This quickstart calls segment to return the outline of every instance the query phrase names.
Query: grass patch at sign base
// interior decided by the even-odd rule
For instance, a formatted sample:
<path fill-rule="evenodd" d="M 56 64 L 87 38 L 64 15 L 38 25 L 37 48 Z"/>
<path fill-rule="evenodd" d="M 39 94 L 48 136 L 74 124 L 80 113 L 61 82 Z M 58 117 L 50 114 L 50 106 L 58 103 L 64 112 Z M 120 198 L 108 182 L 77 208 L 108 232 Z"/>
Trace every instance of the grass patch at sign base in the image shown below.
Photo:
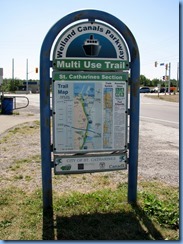
<path fill-rule="evenodd" d="M 132 205 L 127 203 L 127 184 L 121 184 L 115 189 L 106 189 L 89 193 L 72 192 L 68 194 L 60 194 L 54 191 L 53 198 L 53 213 L 50 209 L 43 214 L 42 203 L 42 196 L 41 189 L 34 190 L 36 191 L 30 194 L 15 187 L 10 189 L 1 189 L 1 198 L 0 203 L 1 207 L 0 226 L 0 236 L 1 240 L 166 240 L 179 240 L 179 223 L 178 218 L 179 214 L 178 195 L 178 189 L 168 186 L 163 185 L 157 182 L 141 182 L 138 194 L 138 204 Z"/>

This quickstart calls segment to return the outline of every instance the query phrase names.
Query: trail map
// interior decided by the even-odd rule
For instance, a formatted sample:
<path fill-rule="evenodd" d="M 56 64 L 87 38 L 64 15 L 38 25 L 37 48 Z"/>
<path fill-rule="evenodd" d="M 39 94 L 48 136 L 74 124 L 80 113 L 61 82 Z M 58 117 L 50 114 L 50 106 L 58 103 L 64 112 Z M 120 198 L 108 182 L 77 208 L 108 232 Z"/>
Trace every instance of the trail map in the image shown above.
<path fill-rule="evenodd" d="M 63 80 L 63 81 L 58 80 L 54 82 L 54 98 L 53 102 L 54 112 L 54 147 L 56 152 L 80 151 L 81 152 L 87 151 L 114 150 L 123 150 L 126 145 L 126 104 L 126 82 L 118 81 L 84 81 L 80 80 L 72 81 Z"/>

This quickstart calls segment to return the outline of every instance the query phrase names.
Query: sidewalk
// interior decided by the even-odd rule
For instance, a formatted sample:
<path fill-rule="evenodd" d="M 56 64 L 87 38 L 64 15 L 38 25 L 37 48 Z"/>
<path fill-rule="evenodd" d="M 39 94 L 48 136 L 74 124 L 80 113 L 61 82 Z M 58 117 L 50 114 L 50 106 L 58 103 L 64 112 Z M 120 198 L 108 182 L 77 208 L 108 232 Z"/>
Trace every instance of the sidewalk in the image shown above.
<path fill-rule="evenodd" d="M 0 114 L 0 135 L 9 129 L 15 126 L 23 123 L 32 121 L 39 120 L 39 115 L 30 116 L 14 115 L 4 115 Z"/>

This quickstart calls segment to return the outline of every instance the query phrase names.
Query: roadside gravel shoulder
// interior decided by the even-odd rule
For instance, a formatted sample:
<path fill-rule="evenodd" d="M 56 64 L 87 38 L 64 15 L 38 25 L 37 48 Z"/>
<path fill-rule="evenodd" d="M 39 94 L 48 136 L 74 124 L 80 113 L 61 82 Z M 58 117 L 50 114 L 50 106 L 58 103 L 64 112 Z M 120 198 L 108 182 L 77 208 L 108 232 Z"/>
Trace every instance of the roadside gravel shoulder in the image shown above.
<path fill-rule="evenodd" d="M 39 120 L 35 120 L 24 123 L 14 127 L 0 135 L 0 159 L 1 171 L 0 186 L 4 188 L 14 186 L 20 187 L 22 189 L 30 192 L 42 187 L 41 182 L 40 143 L 40 131 Z M 139 155 L 138 180 L 143 181 L 155 180 L 173 186 L 178 186 L 179 182 L 179 168 L 178 129 L 164 126 L 142 120 L 140 124 L 139 145 Z M 70 192 L 74 191 L 87 192 L 110 187 L 111 188 L 115 188 L 123 182 L 128 182 L 128 173 L 126 169 L 125 171 L 119 171 L 98 173 L 77 175 L 57 176 L 53 174 L 53 189 L 62 193 Z M 162 131 L 161 135 L 156 133 L 157 130 Z"/>
<path fill-rule="evenodd" d="M 174 127 L 166 126 L 162 124 L 158 124 L 151 122 L 153 121 L 147 123 L 147 121 L 141 120 L 140 125 L 140 129 L 139 152 L 139 178 L 143 178 L 147 180 L 156 180 L 161 181 L 174 186 L 179 186 L 179 132 L 178 128 Z M 160 131 L 162 133 L 156 133 Z"/>

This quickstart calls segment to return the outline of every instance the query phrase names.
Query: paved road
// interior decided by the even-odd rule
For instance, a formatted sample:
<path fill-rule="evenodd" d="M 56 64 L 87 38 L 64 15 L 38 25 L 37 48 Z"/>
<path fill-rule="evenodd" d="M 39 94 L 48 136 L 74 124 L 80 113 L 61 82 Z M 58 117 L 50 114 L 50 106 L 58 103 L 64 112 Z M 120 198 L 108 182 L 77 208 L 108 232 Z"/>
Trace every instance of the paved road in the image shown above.
<path fill-rule="evenodd" d="M 144 94 L 140 94 L 140 118 L 144 120 L 150 120 L 154 122 L 159 123 L 173 124 L 178 126 L 179 124 L 179 103 L 171 102 L 167 102 L 162 100 L 158 100 L 145 97 L 145 95 Z"/>
<path fill-rule="evenodd" d="M 152 121 L 155 123 L 165 123 L 165 124 L 170 126 L 170 124 L 176 126 L 178 129 L 179 125 L 179 104 L 174 102 L 168 102 L 161 100 L 159 100 L 148 98 L 143 94 L 140 94 L 140 119 L 148 122 Z M 19 96 L 27 96 L 29 100 L 29 104 L 28 108 L 19 110 L 16 111 L 27 111 L 38 114 L 39 112 L 39 108 L 40 104 L 39 99 L 39 94 L 29 94 L 27 95 L 21 95 Z M 18 98 L 19 95 L 8 94 L 8 96 L 16 96 L 17 98 L 16 97 L 17 106 L 21 105 L 26 104 L 26 100 L 22 98 Z"/>
<path fill-rule="evenodd" d="M 177 128 L 178 130 L 179 126 L 179 103 L 171 102 L 167 102 L 162 100 L 158 100 L 146 97 L 144 94 L 140 94 L 140 121 L 142 121 L 152 123 L 164 125 L 168 127 Z M 26 96 L 29 100 L 29 105 L 26 109 L 15 110 L 21 114 L 27 113 L 36 115 L 38 116 L 40 112 L 40 107 L 39 94 L 29 94 L 25 95 L 11 94 L 7 94 L 4 96 L 16 96 L 16 107 L 23 106 L 27 103 L 27 100 L 22 96 Z"/>
<path fill-rule="evenodd" d="M 29 101 L 29 106 L 25 108 L 16 110 L 14 111 L 20 114 L 18 115 L 0 115 L 0 135 L 4 133 L 7 130 L 19 124 L 20 124 L 31 121 L 38 120 L 39 120 L 40 116 L 39 115 L 39 95 L 37 94 L 31 94 L 27 95 L 22 94 L 22 95 L 9 94 L 5 94 L 5 96 L 12 97 L 16 96 L 16 99 L 14 99 L 14 103 L 16 100 L 16 107 L 25 106 L 26 106 L 27 102 L 27 100 L 21 96 L 25 96 L 28 97 Z"/>
<path fill-rule="evenodd" d="M 161 100 L 152 99 L 147 97 L 143 94 L 140 94 L 140 125 L 144 122 L 150 124 L 151 124 L 151 126 L 155 127 L 155 125 L 163 125 L 167 127 L 168 128 L 174 128 L 178 130 L 179 128 L 179 104 L 174 102 L 168 102 Z M 25 117 L 23 121 L 24 122 L 27 120 L 33 120 L 36 115 L 37 120 L 38 118 L 39 120 L 40 112 L 40 103 L 39 98 L 40 100 L 39 94 L 18 95 L 12 94 L 8 94 L 5 96 L 16 96 L 16 100 L 17 106 L 23 106 L 26 104 L 27 100 L 23 98 L 22 97 L 22 96 L 26 96 L 29 100 L 29 105 L 26 109 L 15 110 L 21 114 L 19 115 L 26 115 L 26 119 Z M 21 120 L 20 116 L 12 119 L 14 120 L 9 120 L 6 122 L 7 119 L 1 116 L 1 127 L 0 132 L 1 132 L 10 127 L 15 125 Z M 158 131 L 158 134 L 162 132 Z M 141 126 L 140 129 L 142 129 Z"/>

